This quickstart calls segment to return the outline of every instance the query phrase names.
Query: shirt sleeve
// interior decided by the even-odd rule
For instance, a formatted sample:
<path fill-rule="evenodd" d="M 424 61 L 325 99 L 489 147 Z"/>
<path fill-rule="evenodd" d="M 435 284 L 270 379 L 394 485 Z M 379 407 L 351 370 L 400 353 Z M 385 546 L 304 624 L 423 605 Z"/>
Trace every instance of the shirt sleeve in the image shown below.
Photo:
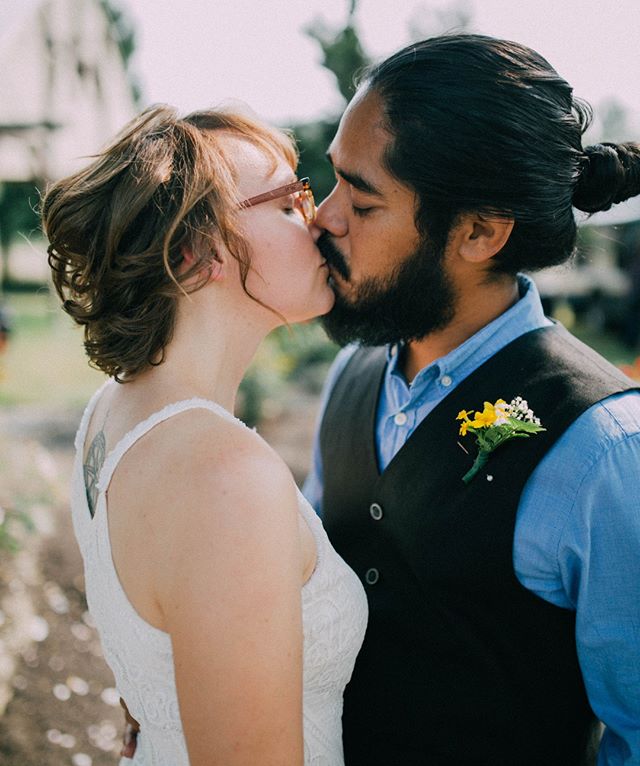
<path fill-rule="evenodd" d="M 322 516 L 323 482 L 323 471 L 319 437 L 320 427 L 325 410 L 332 391 L 338 379 L 358 347 L 352 343 L 339 351 L 330 368 L 322 391 L 318 417 L 316 423 L 313 441 L 311 467 L 302 489 L 304 495 L 318 515 Z"/>
<path fill-rule="evenodd" d="M 565 433 L 536 470 L 525 487 L 519 508 L 514 543 L 514 568 L 523 585 L 550 602 L 576 611 L 576 638 L 577 652 L 590 704 L 605 728 L 598 759 L 599 766 L 640 764 L 640 394 L 635 392 L 615 396 L 585 412 Z"/>

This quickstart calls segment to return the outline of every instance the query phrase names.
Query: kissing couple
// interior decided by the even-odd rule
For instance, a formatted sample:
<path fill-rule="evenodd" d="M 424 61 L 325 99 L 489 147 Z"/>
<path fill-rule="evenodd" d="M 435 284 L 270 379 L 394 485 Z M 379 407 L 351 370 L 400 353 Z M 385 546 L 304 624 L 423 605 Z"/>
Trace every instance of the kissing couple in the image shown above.
<path fill-rule="evenodd" d="M 87 596 L 115 682 L 141 732 L 128 745 L 121 764 L 165 766 L 544 766 L 640 764 L 640 441 L 640 396 L 636 384 L 546 316 L 528 272 L 565 262 L 575 250 L 575 208 L 592 213 L 640 193 L 640 148 L 637 143 L 582 145 L 591 111 L 539 53 L 515 42 L 464 34 L 430 38 L 402 50 L 366 72 L 328 150 L 336 185 L 316 211 L 309 179 L 296 178 L 297 152 L 289 135 L 239 113 L 209 109 L 182 117 L 167 105 L 143 111 L 87 168 L 49 188 L 42 209 L 53 280 L 66 312 L 84 328 L 87 355 L 110 378 L 89 402 L 79 427 L 72 488 L 72 520 L 84 561 Z M 261 340 L 275 327 L 317 317 L 342 346 L 325 387 L 312 467 L 302 495 L 279 455 L 232 414 L 239 384 Z"/>

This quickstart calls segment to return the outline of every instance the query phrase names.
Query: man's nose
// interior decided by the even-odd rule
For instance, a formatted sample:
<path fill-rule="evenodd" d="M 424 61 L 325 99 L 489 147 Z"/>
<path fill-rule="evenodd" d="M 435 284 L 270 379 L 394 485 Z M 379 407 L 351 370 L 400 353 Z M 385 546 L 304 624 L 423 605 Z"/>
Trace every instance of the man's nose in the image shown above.
<path fill-rule="evenodd" d="M 344 237 L 348 232 L 348 223 L 338 199 L 335 187 L 317 208 L 317 215 L 313 226 L 328 232 L 335 237 Z"/>

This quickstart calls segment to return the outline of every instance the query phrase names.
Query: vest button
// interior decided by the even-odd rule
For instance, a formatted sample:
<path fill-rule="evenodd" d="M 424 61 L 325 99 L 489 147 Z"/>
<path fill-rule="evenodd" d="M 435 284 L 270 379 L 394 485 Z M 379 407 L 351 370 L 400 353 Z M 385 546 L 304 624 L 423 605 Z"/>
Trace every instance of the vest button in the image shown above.
<path fill-rule="evenodd" d="M 379 504 L 375 502 L 371 504 L 369 509 L 372 520 L 378 521 L 382 519 L 383 515 L 383 509 Z"/>
<path fill-rule="evenodd" d="M 440 382 L 442 386 L 447 387 L 451 386 L 451 385 L 453 381 L 451 377 L 450 376 L 445 374 L 440 378 Z"/>
<path fill-rule="evenodd" d="M 366 571 L 365 576 L 365 580 L 368 585 L 374 585 L 378 582 L 380 575 L 379 571 L 375 568 L 371 568 Z"/>

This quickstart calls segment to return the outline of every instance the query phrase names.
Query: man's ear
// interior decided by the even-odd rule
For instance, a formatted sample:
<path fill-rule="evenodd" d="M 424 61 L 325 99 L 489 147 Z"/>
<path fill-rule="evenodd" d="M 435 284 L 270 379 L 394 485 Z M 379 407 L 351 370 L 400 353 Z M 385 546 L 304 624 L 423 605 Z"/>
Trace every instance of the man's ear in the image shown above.
<path fill-rule="evenodd" d="M 508 240 L 514 225 L 514 218 L 496 218 L 487 216 L 477 213 L 464 215 L 456 233 L 458 236 L 457 249 L 462 259 L 470 263 L 481 263 L 490 259 L 502 249 Z"/>

